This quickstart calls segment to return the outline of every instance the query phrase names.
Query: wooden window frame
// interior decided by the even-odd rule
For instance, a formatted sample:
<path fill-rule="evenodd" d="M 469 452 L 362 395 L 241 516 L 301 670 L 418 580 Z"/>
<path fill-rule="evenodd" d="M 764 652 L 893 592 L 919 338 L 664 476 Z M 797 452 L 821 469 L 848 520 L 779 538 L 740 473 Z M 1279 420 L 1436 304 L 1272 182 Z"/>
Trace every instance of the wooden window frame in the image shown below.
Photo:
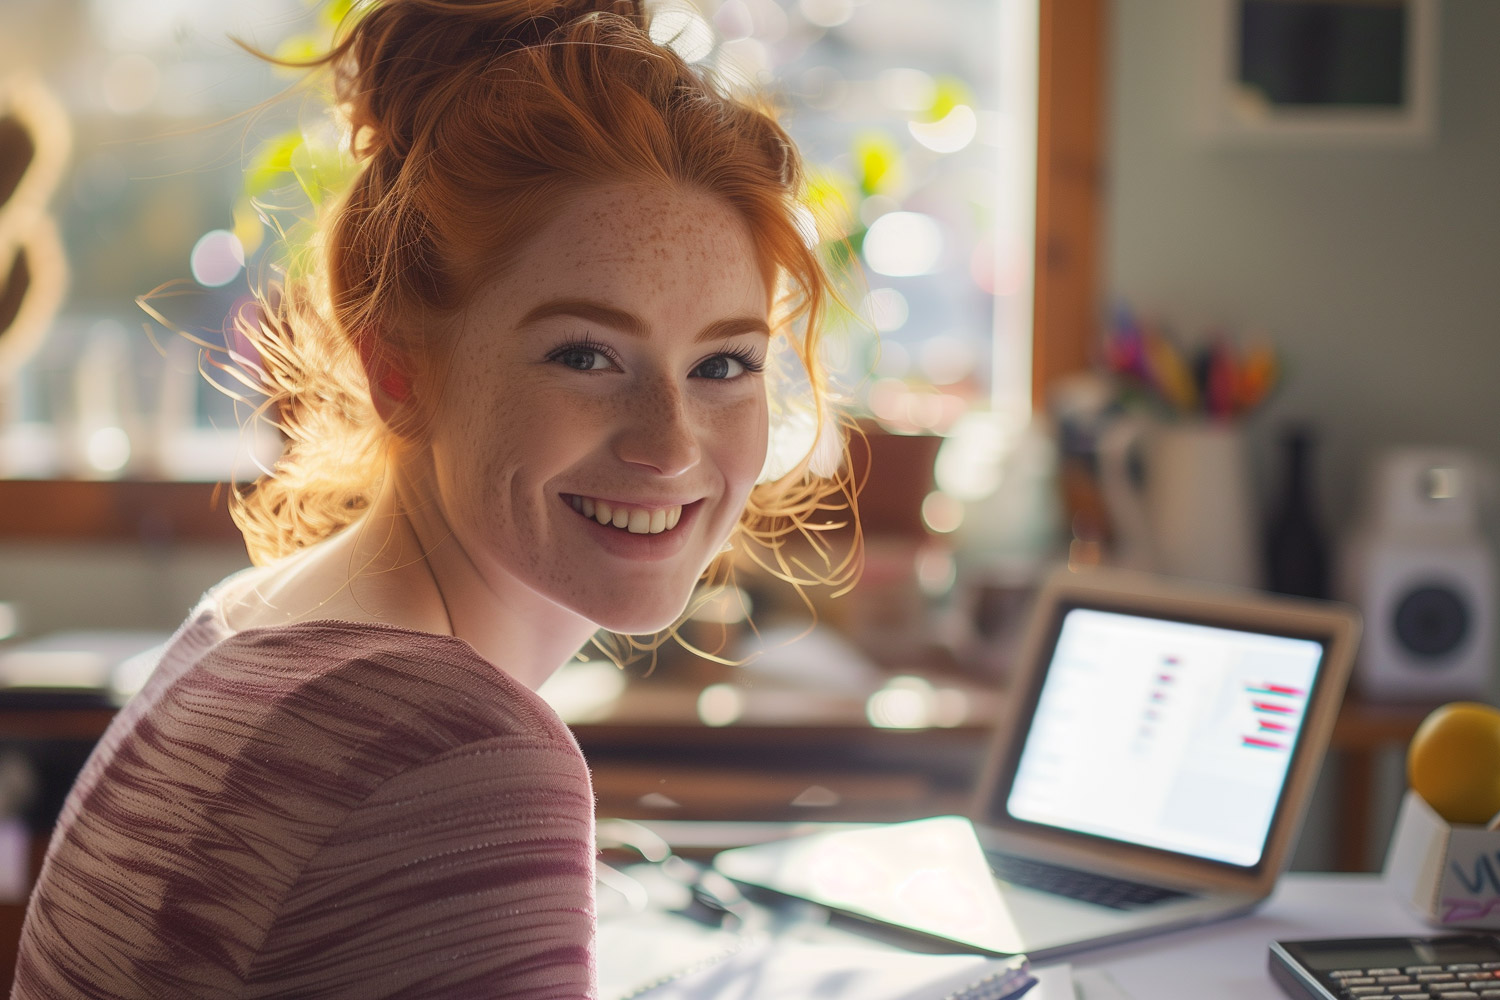
<path fill-rule="evenodd" d="M 1045 408 L 1048 387 L 1062 377 L 1091 367 L 1100 320 L 1100 276 L 1107 12 L 1107 0 L 1039 0 L 1039 38 L 1035 272 L 1032 365 L 1032 399 L 1035 410 Z"/>

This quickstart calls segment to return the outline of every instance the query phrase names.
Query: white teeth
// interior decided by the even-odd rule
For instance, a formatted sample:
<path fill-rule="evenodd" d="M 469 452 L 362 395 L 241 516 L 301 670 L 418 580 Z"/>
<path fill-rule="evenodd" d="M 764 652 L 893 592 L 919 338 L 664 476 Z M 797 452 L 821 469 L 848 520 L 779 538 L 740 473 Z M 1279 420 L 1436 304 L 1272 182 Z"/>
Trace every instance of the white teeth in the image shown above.
<path fill-rule="evenodd" d="M 575 510 L 601 524 L 623 529 L 634 534 L 657 534 L 674 529 L 681 520 L 682 506 L 649 510 L 638 508 L 614 507 L 606 501 L 570 494 L 569 503 Z"/>

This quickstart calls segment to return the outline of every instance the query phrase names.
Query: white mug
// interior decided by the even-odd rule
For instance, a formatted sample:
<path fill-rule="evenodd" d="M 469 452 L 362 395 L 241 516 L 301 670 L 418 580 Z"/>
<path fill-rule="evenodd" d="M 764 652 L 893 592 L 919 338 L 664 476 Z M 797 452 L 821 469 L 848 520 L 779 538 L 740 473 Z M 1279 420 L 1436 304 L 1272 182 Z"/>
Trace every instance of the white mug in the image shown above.
<path fill-rule="evenodd" d="M 1205 581 L 1249 587 L 1260 585 L 1260 562 L 1255 542 L 1257 530 L 1243 437 L 1236 425 L 1205 421 L 1167 423 L 1141 418 L 1124 418 L 1107 429 L 1099 442 L 1100 481 L 1115 533 L 1115 561 L 1127 567 Z M 1132 474 L 1137 455 L 1143 466 L 1144 478 Z"/>

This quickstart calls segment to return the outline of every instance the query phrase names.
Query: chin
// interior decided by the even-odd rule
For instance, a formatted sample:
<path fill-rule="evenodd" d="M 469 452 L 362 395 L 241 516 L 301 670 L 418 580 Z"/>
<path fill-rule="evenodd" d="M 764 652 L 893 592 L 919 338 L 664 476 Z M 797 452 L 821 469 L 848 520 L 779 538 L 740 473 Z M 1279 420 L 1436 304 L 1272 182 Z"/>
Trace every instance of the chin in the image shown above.
<path fill-rule="evenodd" d="M 658 633 L 678 623 L 686 606 L 685 599 L 675 610 L 634 608 L 620 609 L 616 612 L 589 617 L 599 628 L 613 633 L 627 635 L 646 635 Z"/>

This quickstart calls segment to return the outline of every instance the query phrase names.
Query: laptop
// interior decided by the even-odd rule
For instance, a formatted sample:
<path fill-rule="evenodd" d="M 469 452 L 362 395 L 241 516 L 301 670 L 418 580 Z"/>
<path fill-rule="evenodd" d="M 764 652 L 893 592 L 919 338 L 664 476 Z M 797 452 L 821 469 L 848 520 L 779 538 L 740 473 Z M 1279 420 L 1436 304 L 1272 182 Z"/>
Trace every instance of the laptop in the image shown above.
<path fill-rule="evenodd" d="M 721 852 L 714 867 L 736 881 L 804 898 L 840 911 L 995 954 L 1025 953 L 1035 960 L 1248 911 L 1267 897 L 1288 862 L 1341 702 L 1360 631 L 1358 613 L 1343 605 L 1272 596 L 1102 568 L 1051 575 L 1039 594 L 969 815 L 843 829 Z"/>

